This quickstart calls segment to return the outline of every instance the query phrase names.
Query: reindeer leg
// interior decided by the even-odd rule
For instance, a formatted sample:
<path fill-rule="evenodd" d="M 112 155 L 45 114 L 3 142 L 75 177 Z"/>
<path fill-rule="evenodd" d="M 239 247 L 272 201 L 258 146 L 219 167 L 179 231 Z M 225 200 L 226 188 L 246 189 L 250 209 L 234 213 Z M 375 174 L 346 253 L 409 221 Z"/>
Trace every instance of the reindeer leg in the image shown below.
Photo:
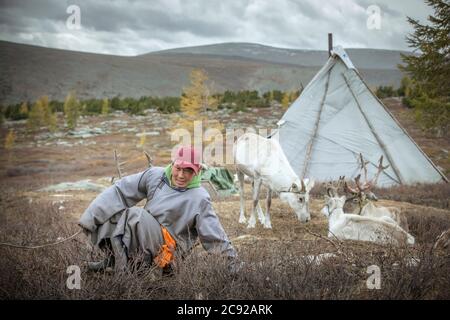
<path fill-rule="evenodd" d="M 271 224 L 270 215 L 270 208 L 271 204 L 272 190 L 268 187 L 266 202 L 266 213 L 264 221 L 264 228 L 272 228 Z"/>
<path fill-rule="evenodd" d="M 237 172 L 237 176 L 239 181 L 240 189 L 240 210 L 239 223 L 243 223 L 243 224 L 247 223 L 247 221 L 245 215 L 245 208 L 244 189 L 244 175 L 242 172 L 238 171 Z"/>
<path fill-rule="evenodd" d="M 249 221 L 247 228 L 254 228 L 256 224 L 256 217 L 259 198 L 260 191 L 262 182 L 261 178 L 256 178 L 255 176 L 254 180 L 253 191 L 253 205 L 252 212 Z"/>
<path fill-rule="evenodd" d="M 265 217 L 265 216 L 260 205 L 259 200 L 257 206 L 256 210 L 257 209 L 258 219 L 262 225 L 263 223 L 264 225 Z"/>
<path fill-rule="evenodd" d="M 263 212 L 259 201 L 259 196 L 258 198 L 257 207 L 256 207 L 258 215 L 258 219 L 263 226 L 265 222 L 265 217 Z M 262 180 L 260 180 L 261 182 L 259 188 L 261 188 L 262 182 Z M 258 194 L 260 193 L 260 190 L 259 189 Z"/>

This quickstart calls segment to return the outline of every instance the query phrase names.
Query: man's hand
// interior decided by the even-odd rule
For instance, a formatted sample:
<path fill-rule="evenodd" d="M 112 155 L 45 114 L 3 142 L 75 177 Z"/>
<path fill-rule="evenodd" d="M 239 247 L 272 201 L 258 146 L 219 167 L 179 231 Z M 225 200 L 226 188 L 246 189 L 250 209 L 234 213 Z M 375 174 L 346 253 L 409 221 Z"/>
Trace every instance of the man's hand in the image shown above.
<path fill-rule="evenodd" d="M 234 258 L 230 258 L 230 260 L 228 266 L 228 272 L 229 270 L 230 274 L 234 275 L 241 274 L 239 273 L 250 271 L 250 269 L 247 264 L 243 261 L 238 260 L 240 259 Z"/>

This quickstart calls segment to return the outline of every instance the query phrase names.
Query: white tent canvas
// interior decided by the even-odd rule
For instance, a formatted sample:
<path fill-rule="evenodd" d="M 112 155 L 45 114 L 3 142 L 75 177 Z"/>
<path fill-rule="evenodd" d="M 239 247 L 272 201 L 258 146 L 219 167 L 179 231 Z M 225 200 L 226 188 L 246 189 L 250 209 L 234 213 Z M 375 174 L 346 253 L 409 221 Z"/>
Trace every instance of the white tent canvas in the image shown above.
<path fill-rule="evenodd" d="M 279 128 L 274 137 L 278 139 L 294 171 L 301 177 L 310 177 L 320 181 L 326 181 L 344 175 L 349 179 L 359 174 L 358 159 L 360 152 L 369 163 L 367 167 L 370 176 L 375 173 L 380 156 L 384 155 L 384 163 L 390 166 L 379 176 L 378 185 L 387 186 L 399 184 L 428 183 L 447 181 L 445 177 L 412 139 L 382 103 L 369 89 L 343 49 L 337 46 L 328 61 L 302 92 L 300 96 L 289 108 L 278 123 Z"/>

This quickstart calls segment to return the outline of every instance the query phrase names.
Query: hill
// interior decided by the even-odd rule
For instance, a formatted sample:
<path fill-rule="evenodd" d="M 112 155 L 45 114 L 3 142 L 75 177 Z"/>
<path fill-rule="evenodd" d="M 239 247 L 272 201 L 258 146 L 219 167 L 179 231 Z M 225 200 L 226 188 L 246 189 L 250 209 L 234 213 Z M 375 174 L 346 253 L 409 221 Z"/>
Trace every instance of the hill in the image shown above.
<path fill-rule="evenodd" d="M 327 59 L 327 51 L 284 49 L 246 43 L 228 43 L 175 49 L 149 53 L 137 56 L 118 56 L 71 51 L 0 41 L 0 104 L 10 104 L 28 100 L 32 101 L 45 94 L 52 99 L 63 100 L 70 90 L 75 90 L 79 98 L 91 98 L 112 97 L 118 95 L 125 97 L 139 97 L 144 95 L 163 96 L 178 96 L 187 84 L 190 71 L 194 68 L 204 68 L 213 82 L 215 91 L 236 90 L 257 90 L 261 92 L 274 89 L 293 90 L 306 85 Z M 401 62 L 399 51 L 367 49 L 349 49 L 348 53 L 370 86 L 389 85 L 398 86 L 402 75 L 396 66 Z"/>

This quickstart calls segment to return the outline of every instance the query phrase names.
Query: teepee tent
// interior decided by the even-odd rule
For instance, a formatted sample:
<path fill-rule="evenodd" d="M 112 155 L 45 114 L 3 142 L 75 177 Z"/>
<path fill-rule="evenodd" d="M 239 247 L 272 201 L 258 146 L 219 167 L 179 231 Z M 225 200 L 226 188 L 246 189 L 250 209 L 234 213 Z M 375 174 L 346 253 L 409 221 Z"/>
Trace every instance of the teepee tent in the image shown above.
<path fill-rule="evenodd" d="M 359 153 L 370 163 L 366 166 L 370 177 L 375 173 L 380 155 L 384 156 L 384 164 L 390 165 L 378 178 L 378 186 L 387 186 L 399 184 L 428 183 L 444 181 L 448 182 L 446 178 L 412 139 L 382 103 L 369 89 L 343 49 L 339 47 L 335 47 L 328 61 L 305 88 L 299 97 L 289 108 L 278 123 L 279 128 L 273 137 L 278 139 L 294 171 L 301 177 L 309 177 L 321 181 L 333 180 L 344 174 L 348 178 L 354 178 L 360 171 L 358 164 Z"/>

